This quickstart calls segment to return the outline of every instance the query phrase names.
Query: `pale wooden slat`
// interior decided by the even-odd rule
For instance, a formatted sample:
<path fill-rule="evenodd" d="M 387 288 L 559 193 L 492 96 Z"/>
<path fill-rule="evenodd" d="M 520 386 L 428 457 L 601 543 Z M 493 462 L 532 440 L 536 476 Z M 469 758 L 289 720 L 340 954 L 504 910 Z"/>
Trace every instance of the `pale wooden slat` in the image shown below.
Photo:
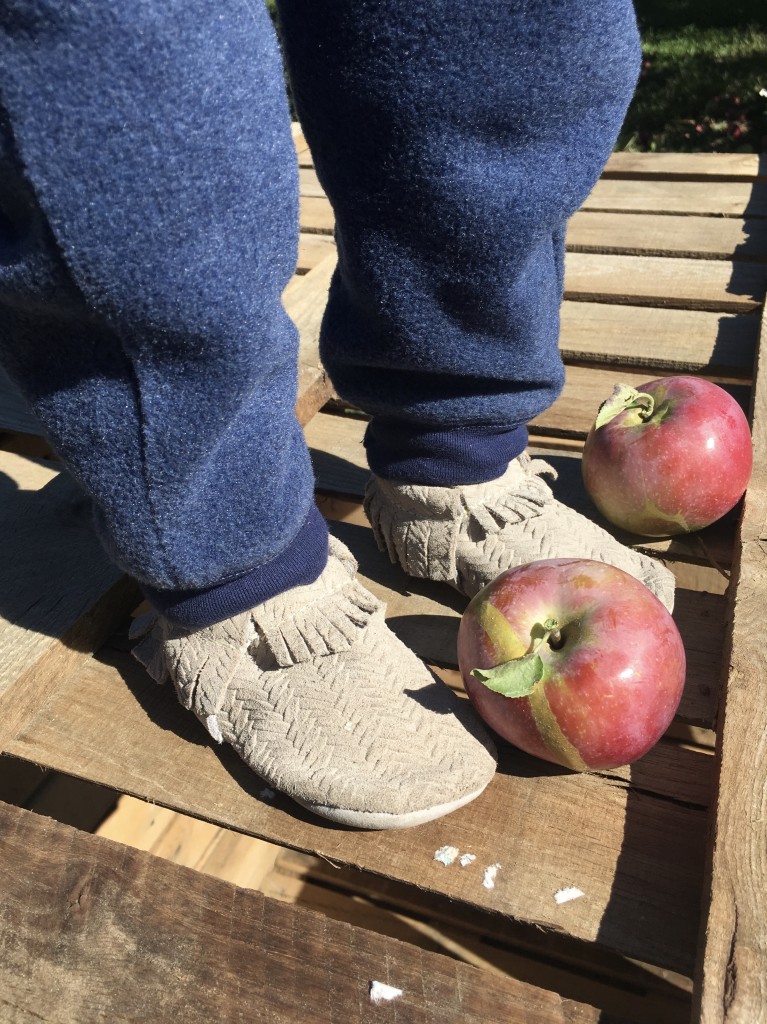
<path fill-rule="evenodd" d="M 698 914 L 705 815 L 702 810 L 652 795 L 647 758 L 632 767 L 632 786 L 616 779 L 564 773 L 505 750 L 501 771 L 480 798 L 450 817 L 407 832 L 366 833 L 329 828 L 284 797 L 259 797 L 264 786 L 229 749 L 210 745 L 197 720 L 180 708 L 171 689 L 156 687 L 128 654 L 114 653 L 115 668 L 92 660 L 12 741 L 10 751 L 67 773 L 89 778 L 135 795 L 281 844 L 314 851 L 319 855 L 428 889 L 480 908 L 591 940 L 622 953 L 685 972 L 691 968 Z M 478 854 L 475 871 L 447 871 L 432 859 L 435 850 L 447 842 Z M 552 893 L 566 885 L 578 885 L 589 897 L 558 907 Z M 494 890 L 482 887 L 482 868 L 497 862 L 503 864 Z M 513 827 L 498 829 L 501 822 L 513 823 Z"/>
<path fill-rule="evenodd" d="M 300 222 L 300 228 L 302 232 L 332 234 L 335 222 L 333 212 L 329 202 L 326 197 L 301 197 L 299 202 Z"/>
<path fill-rule="evenodd" d="M 576 213 L 567 225 L 566 248 L 571 251 L 716 259 L 767 261 L 767 220 L 755 218 L 750 219 L 663 215 L 648 213 L 608 213 L 583 210 Z"/>
<path fill-rule="evenodd" d="M 136 587 L 122 578 L 122 574 L 109 562 L 91 528 L 88 509 L 79 489 L 66 474 L 56 474 L 44 487 L 38 487 L 42 476 L 50 476 L 52 469 L 33 462 L 25 469 L 26 459 L 0 451 L 0 479 L 4 493 L 0 506 L 0 530 L 10 542 L 3 544 L 0 555 L 0 697 L 0 750 L 4 729 L 12 729 L 28 708 L 36 706 L 107 637 L 136 599 Z M 32 472 L 33 489 L 23 490 L 26 472 Z"/>
<path fill-rule="evenodd" d="M 565 301 L 561 309 L 560 350 L 564 360 L 619 365 L 632 369 L 643 368 L 647 375 L 703 373 L 710 379 L 751 378 L 759 328 L 758 317 L 752 314 L 719 314 L 706 311 Z"/>
<path fill-rule="evenodd" d="M 767 1019 L 767 809 L 767 650 L 765 646 L 764 614 L 767 603 L 767 317 L 763 322 L 753 405 L 754 472 L 746 497 L 734 575 L 731 641 L 725 655 L 729 670 L 720 713 L 721 721 L 716 754 L 719 769 L 717 802 L 710 839 L 710 906 L 703 932 L 697 979 L 698 1004 L 694 1018 L 706 1024 L 763 1024 Z"/>
<path fill-rule="evenodd" d="M 605 178 L 599 180 L 583 205 L 583 209 L 617 212 L 629 212 L 738 217 L 767 217 L 767 186 L 760 184 L 707 181 L 703 182 L 648 180 L 612 180 Z"/>
<path fill-rule="evenodd" d="M 328 256 L 336 252 L 335 242 L 331 235 L 301 232 L 299 239 L 299 246 L 297 271 L 303 274 L 314 268 L 320 262 Z"/>
<path fill-rule="evenodd" d="M 299 167 L 299 195 L 302 197 L 324 197 L 325 193 L 323 188 L 319 181 L 316 172 L 313 168 Z"/>
<path fill-rule="evenodd" d="M 296 412 L 299 422 L 305 425 L 333 393 L 332 386 L 320 361 L 319 352 L 319 333 L 330 281 L 336 262 L 335 253 L 320 261 L 309 273 L 301 277 L 294 277 L 283 293 L 283 305 L 299 331 L 300 339 Z"/>
<path fill-rule="evenodd" d="M 664 178 L 670 180 L 698 181 L 767 182 L 767 156 L 753 153 L 731 154 L 703 153 L 639 153 L 621 152 L 611 154 L 602 177 L 621 178 Z"/>
<path fill-rule="evenodd" d="M 728 312 L 753 312 L 760 307 L 765 295 L 765 270 L 760 264 L 738 261 L 708 260 L 592 254 L 588 253 L 568 253 L 565 265 L 565 297 L 582 301 L 600 301 Z"/>
<path fill-rule="evenodd" d="M 398 1019 L 433 1024 L 450 1024 L 459 1018 L 467 1024 L 582 1024 L 599 1019 L 598 1011 L 515 980 L 485 973 L 446 957 L 296 907 L 292 907 L 199 873 L 5 805 L 0 808 L 0 877 L 4 896 L 0 913 L 2 1003 L 16 1020 L 44 1019 L 53 1022 L 131 1020 L 237 1021 L 256 1018 L 264 1024 L 298 1024 L 346 1021 L 374 1022 L 393 1010 Z M 372 979 L 395 985 L 404 993 L 391 1008 L 377 1008 L 368 998 Z"/>

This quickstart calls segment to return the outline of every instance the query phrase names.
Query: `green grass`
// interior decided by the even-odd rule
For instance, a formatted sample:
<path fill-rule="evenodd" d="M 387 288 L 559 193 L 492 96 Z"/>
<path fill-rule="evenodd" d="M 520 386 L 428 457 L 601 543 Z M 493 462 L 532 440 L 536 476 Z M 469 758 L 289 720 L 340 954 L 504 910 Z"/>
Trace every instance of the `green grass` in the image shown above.
<path fill-rule="evenodd" d="M 637 10 L 643 41 L 643 66 L 636 94 L 628 111 L 617 149 L 689 151 L 760 152 L 767 150 L 767 96 L 760 95 L 760 90 L 767 90 L 767 33 L 765 0 L 637 0 Z"/>

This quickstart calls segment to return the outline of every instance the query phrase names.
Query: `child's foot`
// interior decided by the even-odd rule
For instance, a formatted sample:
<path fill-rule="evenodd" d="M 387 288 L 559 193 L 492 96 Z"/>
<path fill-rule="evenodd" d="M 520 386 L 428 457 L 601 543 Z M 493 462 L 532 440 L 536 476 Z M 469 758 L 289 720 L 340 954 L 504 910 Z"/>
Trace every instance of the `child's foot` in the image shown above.
<path fill-rule="evenodd" d="M 672 611 L 675 581 L 672 573 L 656 560 L 628 549 L 591 521 L 557 501 L 539 474 L 553 471 L 548 465 L 525 454 L 512 462 L 503 476 L 487 483 L 449 487 L 397 483 L 372 476 L 366 491 L 365 508 L 380 547 L 411 576 L 448 582 L 466 595 L 471 597 L 505 570 L 520 564 L 547 558 L 589 558 L 612 564 L 636 576 Z"/>
<path fill-rule="evenodd" d="M 215 740 L 228 742 L 252 769 L 268 783 L 319 815 L 343 824 L 372 829 L 408 827 L 442 816 L 476 798 L 495 774 L 495 748 L 469 704 L 440 683 L 385 625 L 382 605 L 354 579 L 357 564 L 344 546 L 332 539 L 328 565 L 316 583 L 294 589 L 234 618 L 198 631 L 179 630 L 155 614 L 136 621 L 132 635 L 142 637 L 133 652 L 157 682 L 172 679 L 182 705 L 195 713 Z"/>

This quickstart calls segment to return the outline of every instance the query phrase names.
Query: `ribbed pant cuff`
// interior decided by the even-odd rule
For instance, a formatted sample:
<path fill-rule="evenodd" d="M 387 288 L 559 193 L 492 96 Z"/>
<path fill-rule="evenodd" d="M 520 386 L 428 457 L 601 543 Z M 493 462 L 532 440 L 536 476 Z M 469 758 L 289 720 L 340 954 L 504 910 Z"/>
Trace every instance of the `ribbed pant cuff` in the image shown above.
<path fill-rule="evenodd" d="M 313 503 L 311 510 L 298 534 L 291 544 L 273 559 L 247 572 L 200 590 L 156 590 L 142 584 L 143 592 L 153 607 L 175 625 L 189 629 L 200 629 L 246 611 L 277 595 L 297 586 L 313 583 L 326 567 L 328 556 L 328 533 L 326 521 Z"/>
<path fill-rule="evenodd" d="M 526 449 L 528 438 L 526 425 L 458 427 L 436 431 L 432 426 L 374 418 L 368 426 L 364 441 L 371 470 L 375 475 L 391 480 L 434 486 L 451 486 L 480 483 L 495 479 L 504 473 L 509 463 Z"/>

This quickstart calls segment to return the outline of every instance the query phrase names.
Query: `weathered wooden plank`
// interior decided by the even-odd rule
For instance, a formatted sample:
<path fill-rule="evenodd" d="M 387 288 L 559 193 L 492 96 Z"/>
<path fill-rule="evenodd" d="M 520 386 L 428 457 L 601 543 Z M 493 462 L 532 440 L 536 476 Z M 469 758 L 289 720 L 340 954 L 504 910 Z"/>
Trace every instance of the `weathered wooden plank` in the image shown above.
<path fill-rule="evenodd" d="M 296 412 L 299 422 L 305 425 L 333 393 L 332 385 L 320 361 L 319 350 L 319 333 L 331 276 L 335 267 L 336 259 L 334 253 L 321 261 L 308 273 L 301 277 L 294 277 L 283 293 L 283 305 L 299 331 L 300 339 Z"/>
<path fill-rule="evenodd" d="M 156 687 L 127 653 L 114 652 L 111 666 L 92 659 L 11 742 L 10 752 L 129 793 L 277 843 L 303 849 L 466 902 L 470 905 L 602 944 L 624 954 L 686 972 L 691 968 L 699 907 L 705 815 L 703 810 L 652 794 L 643 781 L 650 768 L 638 761 L 636 790 L 619 780 L 567 773 L 505 749 L 500 771 L 481 798 L 445 819 L 402 833 L 370 833 L 331 829 L 282 796 L 262 795 L 263 785 L 230 750 L 208 743 L 198 722 L 179 706 L 171 689 Z M 445 870 L 432 856 L 445 842 L 477 854 L 474 870 Z M 578 885 L 589 898 L 558 906 L 552 894 L 566 885 Z M 484 866 L 502 864 L 494 890 L 482 886 Z"/>
<path fill-rule="evenodd" d="M 704 921 L 697 977 L 697 1001 L 695 1018 L 706 1024 L 763 1024 L 767 1019 L 767 763 L 767 650 L 765 646 L 764 612 L 767 605 L 767 317 L 763 322 L 753 405 L 754 474 L 746 496 L 735 567 L 730 642 L 724 658 L 728 677 L 723 688 L 717 749 L 718 795 L 710 838 L 709 875 L 710 907 Z"/>
<path fill-rule="evenodd" d="M 299 167 L 299 195 L 302 197 L 325 197 L 325 191 L 320 183 L 314 168 Z"/>
<path fill-rule="evenodd" d="M 217 1021 L 253 1020 L 254 1006 L 262 1024 L 379 1020 L 382 1011 L 371 1002 L 368 989 L 374 979 L 398 987 L 403 993 L 391 1007 L 399 1020 L 422 1024 L 449 1024 L 458 1019 L 469 1024 L 579 1024 L 599 1019 L 598 1011 L 512 979 L 488 974 L 449 958 L 295 907 L 291 907 L 203 874 L 4 805 L 0 809 L 0 876 L 4 897 L 0 911 L 2 1006 L 13 1021 L 89 1022 L 103 1019 Z"/>
<path fill-rule="evenodd" d="M 678 1024 L 689 1019 L 691 980 L 660 968 L 639 965 L 595 947 L 520 924 L 514 930 L 513 942 L 500 943 L 490 918 L 463 905 L 457 919 L 454 904 L 417 889 L 272 844 L 222 828 L 216 829 L 217 836 L 196 860 L 191 848 L 200 848 L 206 839 L 206 823 L 123 795 L 113 813 L 95 833 L 157 855 L 159 846 L 155 824 L 159 815 L 169 815 L 168 833 L 178 821 L 181 840 L 176 848 L 168 844 L 162 856 L 246 888 L 256 888 L 265 895 L 322 912 L 333 918 L 413 943 L 422 948 L 448 953 L 464 962 L 555 991 L 567 998 L 592 1004 L 642 1024 Z M 506 921 L 507 934 L 511 932 L 514 922 Z"/>
<path fill-rule="evenodd" d="M 566 246 L 569 251 L 596 252 L 637 255 L 671 256 L 692 258 L 767 261 L 767 220 L 756 218 L 749 219 L 664 215 L 649 213 L 609 213 L 581 210 L 572 217 L 567 228 Z"/>
<path fill-rule="evenodd" d="M 622 152 L 611 154 L 602 176 L 608 178 L 649 178 L 690 181 L 767 182 L 767 156 L 753 153 L 731 154 L 705 153 L 639 153 Z"/>
<path fill-rule="evenodd" d="M 302 232 L 328 234 L 332 235 L 335 222 L 333 212 L 327 197 L 301 197 L 299 205 L 300 215 L 300 227 Z"/>
<path fill-rule="evenodd" d="M 703 182 L 624 179 L 616 180 L 601 178 L 581 208 L 602 211 L 737 217 L 767 217 L 767 186 L 761 184 L 707 181 Z"/>
<path fill-rule="evenodd" d="M 711 379 L 751 377 L 759 329 L 759 318 L 753 314 L 718 314 L 706 311 L 565 301 L 561 308 L 560 350 L 564 360 L 622 366 L 632 369 L 643 368 L 649 378 L 666 373 L 703 373 Z"/>
<path fill-rule="evenodd" d="M 752 312 L 759 309 L 765 295 L 765 271 L 760 264 L 738 261 L 710 260 L 593 254 L 589 253 L 568 253 L 565 266 L 565 298 L 587 301 L 597 301 L 729 312 Z"/>
<path fill-rule="evenodd" d="M 459 951 L 475 952 L 491 961 L 488 966 L 523 980 L 602 1007 L 606 1012 L 604 1024 L 616 1024 L 609 1011 L 640 1024 L 683 1024 L 689 1020 L 690 980 L 663 969 L 636 964 L 590 945 L 523 926 L 518 927 L 512 944 L 500 945 L 495 934 L 487 932 L 487 919 L 462 906 L 459 920 L 451 903 L 386 879 L 339 867 L 318 858 L 283 849 L 265 883 L 265 895 L 281 893 L 302 903 L 322 902 L 331 913 L 335 906 L 328 897 L 338 888 L 353 893 L 367 912 L 377 906 L 390 913 L 401 909 L 411 927 L 418 927 L 418 919 L 438 924 L 425 934 L 439 940 L 446 936 L 460 944 Z M 325 900 L 318 892 L 318 886 L 325 886 Z"/>
<path fill-rule="evenodd" d="M 320 262 L 328 256 L 336 253 L 335 241 L 331 235 L 301 232 L 299 239 L 299 246 L 297 272 L 303 274 L 314 268 Z"/>
<path fill-rule="evenodd" d="M 73 671 L 107 636 L 136 601 L 136 590 L 106 557 L 91 528 L 88 510 L 81 491 L 67 475 L 9 453 L 0 452 L 0 481 L 5 492 L 0 507 L 0 531 L 14 542 L 3 544 L 0 554 L 0 697 L 4 709 L 0 715 L 0 750 L 5 730 L 12 730 L 30 708 L 44 701 L 63 676 Z M 22 489 L 32 473 L 32 489 Z M 50 478 L 42 488 L 39 481 Z"/>

